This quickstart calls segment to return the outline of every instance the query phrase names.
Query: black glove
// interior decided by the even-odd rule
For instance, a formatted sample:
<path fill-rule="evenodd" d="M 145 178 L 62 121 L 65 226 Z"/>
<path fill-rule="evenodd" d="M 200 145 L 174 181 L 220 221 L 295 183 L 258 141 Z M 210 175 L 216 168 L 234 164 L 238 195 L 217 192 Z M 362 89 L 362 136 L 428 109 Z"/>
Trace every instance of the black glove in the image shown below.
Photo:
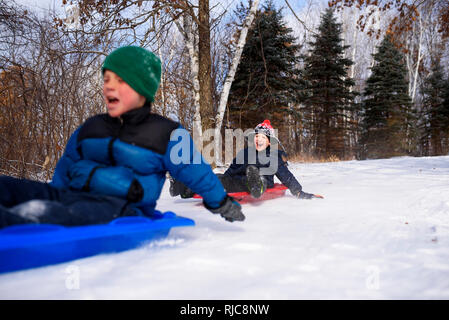
<path fill-rule="evenodd" d="M 311 199 L 315 197 L 315 195 L 301 191 L 297 194 L 297 197 L 300 199 Z"/>
<path fill-rule="evenodd" d="M 242 212 L 241 205 L 233 198 L 228 195 L 227 195 L 218 208 L 213 208 L 209 207 L 206 203 L 204 203 L 205 207 L 210 211 L 215 214 L 220 214 L 225 220 L 230 222 L 237 221 L 244 221 L 245 217 Z"/>

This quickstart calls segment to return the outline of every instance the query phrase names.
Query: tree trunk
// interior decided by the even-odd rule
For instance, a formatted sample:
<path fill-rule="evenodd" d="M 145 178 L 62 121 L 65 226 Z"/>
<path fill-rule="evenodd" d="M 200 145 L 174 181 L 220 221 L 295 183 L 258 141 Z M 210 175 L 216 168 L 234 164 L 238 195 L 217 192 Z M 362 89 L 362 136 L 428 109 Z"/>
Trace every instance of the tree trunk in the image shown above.
<path fill-rule="evenodd" d="M 235 53 L 228 73 L 224 83 L 222 91 L 220 96 L 220 100 L 215 119 L 215 150 L 218 150 L 215 154 L 215 163 L 218 165 L 220 162 L 220 158 L 219 156 L 221 153 L 219 149 L 220 144 L 221 130 L 222 125 L 226 106 L 228 101 L 229 94 L 241 57 L 246 41 L 247 34 L 250 27 L 254 19 L 260 0 L 255 0 L 252 5 L 248 14 L 244 21 L 242 30 L 241 30 Z"/>
<path fill-rule="evenodd" d="M 413 102 L 415 101 L 418 78 L 420 65 L 423 58 L 424 57 L 422 45 L 423 39 L 423 28 L 421 14 L 418 18 L 418 26 L 419 30 L 416 32 L 416 24 L 413 24 L 413 28 L 412 33 L 409 38 L 410 38 L 408 48 L 407 48 L 409 52 L 406 55 L 406 62 L 408 70 L 409 78 L 409 88 L 408 92 Z M 415 53 L 416 55 L 416 62 L 413 61 Z M 414 38 L 417 32 L 417 39 Z"/>
<path fill-rule="evenodd" d="M 185 40 L 189 53 L 190 59 L 190 66 L 192 85 L 193 83 L 194 107 L 195 111 L 194 115 L 193 124 L 192 128 L 193 140 L 198 151 L 202 151 L 202 129 L 200 109 L 201 108 L 200 101 L 201 100 L 200 95 L 199 68 L 198 50 L 195 45 L 195 34 L 192 25 L 192 19 L 187 13 L 183 17 L 183 25 L 181 26 L 178 20 L 174 20 L 178 28 L 178 29 L 183 36 Z"/>
<path fill-rule="evenodd" d="M 210 32 L 209 9 L 209 0 L 199 0 L 198 21 L 199 19 L 198 33 L 199 36 L 198 41 L 199 74 L 198 75 L 200 87 L 200 109 L 203 128 L 208 129 L 213 127 L 214 112 L 213 107 L 212 91 L 213 87 L 212 85 L 211 68 Z"/>

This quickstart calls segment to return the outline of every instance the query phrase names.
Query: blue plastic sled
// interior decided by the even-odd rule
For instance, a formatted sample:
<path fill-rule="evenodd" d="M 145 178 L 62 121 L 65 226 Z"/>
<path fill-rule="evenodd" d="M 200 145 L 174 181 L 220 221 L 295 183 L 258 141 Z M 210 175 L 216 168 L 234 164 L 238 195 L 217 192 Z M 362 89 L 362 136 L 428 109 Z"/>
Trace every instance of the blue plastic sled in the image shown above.
<path fill-rule="evenodd" d="M 138 247 L 144 243 L 167 236 L 172 227 L 191 226 L 195 224 L 193 220 L 178 216 L 172 212 L 156 213 L 153 218 L 137 217 L 124 217 L 116 219 L 107 224 L 71 227 L 46 224 L 32 224 L 11 226 L 0 230 L 0 273 L 49 265 L 100 254 L 118 252 Z"/>

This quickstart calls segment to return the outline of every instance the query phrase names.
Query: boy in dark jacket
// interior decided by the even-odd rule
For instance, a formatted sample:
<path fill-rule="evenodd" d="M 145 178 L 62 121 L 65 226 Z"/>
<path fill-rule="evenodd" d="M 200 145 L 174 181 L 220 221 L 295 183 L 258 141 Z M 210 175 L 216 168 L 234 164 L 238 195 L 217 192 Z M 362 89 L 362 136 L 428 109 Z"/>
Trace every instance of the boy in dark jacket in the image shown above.
<path fill-rule="evenodd" d="M 254 132 L 248 136 L 248 141 L 253 141 L 254 146 L 248 147 L 240 151 L 224 174 L 216 174 L 228 193 L 247 191 L 255 198 L 261 197 L 265 190 L 274 186 L 274 174 L 280 180 L 282 184 L 289 188 L 291 193 L 301 199 L 313 199 L 315 195 L 304 192 L 301 185 L 287 167 L 286 156 L 285 152 L 277 148 L 279 142 L 275 136 L 274 131 L 269 120 L 265 120 L 264 122 L 256 126 Z M 184 198 L 192 197 L 194 193 L 181 182 L 174 179 L 171 181 L 170 192 L 172 196 L 180 195 Z"/>
<path fill-rule="evenodd" d="M 238 203 L 227 195 L 222 185 L 204 160 L 193 162 L 193 158 L 198 155 L 188 134 L 178 134 L 186 132 L 180 124 L 155 114 L 151 113 L 151 105 L 159 85 L 161 73 L 161 64 L 159 58 L 149 51 L 140 47 L 130 46 L 116 49 L 105 59 L 103 67 L 103 94 L 108 113 L 89 118 L 73 133 L 68 142 L 64 153 L 57 165 L 51 184 L 4 176 L 0 176 L 0 227 L 25 223 L 49 223 L 69 226 L 104 223 L 121 216 L 145 214 L 149 217 L 153 213 L 164 183 L 167 171 L 172 175 L 203 196 L 205 207 L 214 213 L 219 214 L 228 221 L 241 221 L 245 218 Z M 190 153 L 187 160 L 180 163 L 173 156 L 172 149 L 180 143 L 190 145 Z M 187 137 L 182 141 L 172 137 Z"/>

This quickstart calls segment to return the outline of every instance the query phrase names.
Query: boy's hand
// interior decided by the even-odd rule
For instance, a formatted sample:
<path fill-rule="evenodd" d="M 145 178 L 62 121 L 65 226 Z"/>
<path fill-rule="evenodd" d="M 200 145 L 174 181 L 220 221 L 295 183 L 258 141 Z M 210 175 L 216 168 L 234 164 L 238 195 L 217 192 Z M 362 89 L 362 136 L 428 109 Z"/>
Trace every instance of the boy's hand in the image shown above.
<path fill-rule="evenodd" d="M 301 191 L 295 195 L 300 199 L 309 199 L 318 198 L 322 199 L 324 198 L 320 195 L 317 195 L 308 193 Z"/>
<path fill-rule="evenodd" d="M 230 222 L 237 221 L 243 221 L 245 220 L 245 216 L 243 214 L 241 209 L 241 205 L 233 198 L 227 195 L 225 199 L 223 201 L 220 207 L 214 209 L 209 207 L 205 204 L 206 208 L 210 211 L 215 214 L 220 214 L 225 220 Z"/>

